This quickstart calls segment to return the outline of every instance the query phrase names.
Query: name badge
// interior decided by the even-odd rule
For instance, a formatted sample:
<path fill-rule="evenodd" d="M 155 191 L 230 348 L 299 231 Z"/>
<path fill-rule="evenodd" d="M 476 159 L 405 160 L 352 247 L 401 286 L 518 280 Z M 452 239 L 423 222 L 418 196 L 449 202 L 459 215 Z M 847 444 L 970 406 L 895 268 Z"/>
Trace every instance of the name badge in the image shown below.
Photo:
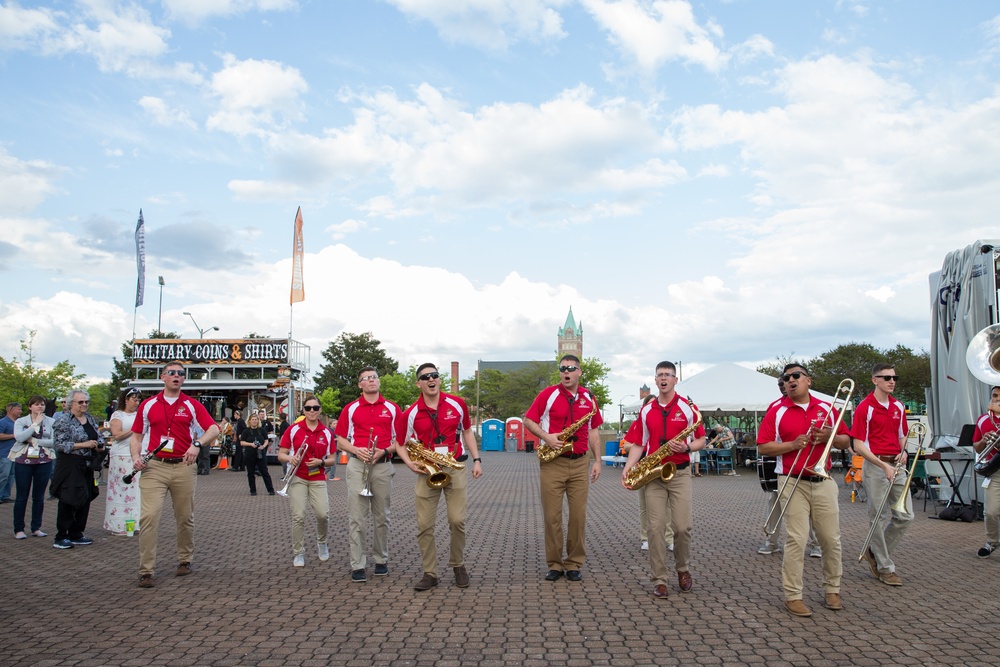
<path fill-rule="evenodd" d="M 443 455 L 445 455 L 448 453 L 448 449 L 447 445 L 442 447 L 435 447 L 434 449 L 435 453 Z"/>
<path fill-rule="evenodd" d="M 161 444 L 165 443 L 161 451 L 165 453 L 172 453 L 174 450 L 174 438 L 165 436 L 161 436 Z"/>

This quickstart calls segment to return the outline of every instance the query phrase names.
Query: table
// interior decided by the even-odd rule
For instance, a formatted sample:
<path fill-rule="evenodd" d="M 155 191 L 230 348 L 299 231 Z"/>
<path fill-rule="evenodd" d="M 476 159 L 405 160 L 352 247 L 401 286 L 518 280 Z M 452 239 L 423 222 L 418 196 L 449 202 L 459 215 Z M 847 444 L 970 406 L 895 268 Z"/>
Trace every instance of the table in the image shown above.
<path fill-rule="evenodd" d="M 946 452 L 933 451 L 922 456 L 926 460 L 942 462 L 941 468 L 952 489 L 952 495 L 946 506 L 949 507 L 956 503 L 963 506 L 970 505 L 963 498 L 961 492 L 961 484 L 965 481 L 970 467 L 975 460 L 975 456 L 970 455 L 962 451 Z M 961 474 L 955 480 L 953 466 L 957 460 L 964 463 Z M 975 497 L 973 506 L 978 505 L 978 485 L 974 479 L 972 486 Z M 951 462 L 948 466 L 943 465 L 943 462 Z"/>
<path fill-rule="evenodd" d="M 612 455 L 607 455 L 605 456 L 601 456 L 601 460 L 608 465 L 612 465 L 616 467 L 620 466 L 624 466 L 627 461 L 627 457 Z"/>

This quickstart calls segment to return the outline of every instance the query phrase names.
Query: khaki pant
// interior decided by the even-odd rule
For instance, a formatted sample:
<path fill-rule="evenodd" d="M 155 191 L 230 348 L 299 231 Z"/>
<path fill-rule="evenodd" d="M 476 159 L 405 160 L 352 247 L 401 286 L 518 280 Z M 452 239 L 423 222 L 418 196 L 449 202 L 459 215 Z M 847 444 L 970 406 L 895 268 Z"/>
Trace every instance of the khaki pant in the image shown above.
<path fill-rule="evenodd" d="M 914 517 L 910 495 L 907 488 L 904 513 L 889 509 L 899 500 L 903 492 L 908 472 L 905 467 L 894 478 L 889 496 L 882 514 L 877 520 L 880 525 L 887 511 L 890 515 L 890 520 L 884 530 L 876 529 L 870 543 L 870 548 L 877 562 L 879 570 L 885 572 L 895 572 L 895 566 L 891 556 Z M 890 483 L 881 467 L 865 460 L 862 467 L 863 484 L 867 494 L 868 506 L 869 529 L 872 521 L 876 520 L 875 513 Z"/>
<path fill-rule="evenodd" d="M 984 513 L 986 536 L 986 541 L 995 546 L 1000 546 L 1000 475 L 995 474 L 994 477 L 988 478 L 991 481 L 984 491 Z"/>
<path fill-rule="evenodd" d="M 644 486 L 637 491 L 639 502 L 640 528 L 640 540 L 643 542 L 648 542 L 648 522 L 646 498 L 646 487 Z M 667 526 L 664 534 L 665 542 L 668 547 L 673 544 L 673 532 L 671 520 L 668 513 L 667 522 Z"/>
<path fill-rule="evenodd" d="M 153 574 L 155 569 L 157 548 L 158 530 L 166 496 L 170 492 L 177 532 L 177 562 L 192 562 L 194 546 L 194 500 L 196 481 L 196 467 L 185 463 L 167 464 L 155 459 L 150 460 L 147 467 L 139 476 L 139 486 L 141 494 L 140 511 L 140 524 L 142 528 L 139 535 L 140 565 L 140 574 Z"/>
<path fill-rule="evenodd" d="M 307 503 L 310 505 L 317 524 L 317 540 L 319 544 L 327 544 L 329 505 L 329 500 L 326 481 L 307 481 L 295 476 L 289 485 L 288 494 L 292 517 L 292 527 L 293 555 L 305 554 L 303 539 Z"/>
<path fill-rule="evenodd" d="M 782 564 L 782 580 L 786 600 L 801 600 L 803 596 L 803 575 L 805 547 L 808 539 L 811 519 L 822 553 L 823 582 L 824 593 L 839 593 L 842 574 L 842 558 L 839 521 L 838 488 L 836 482 L 830 479 L 819 482 L 800 481 L 789 502 L 789 496 L 795 479 L 789 482 L 781 496 L 781 504 L 789 503 L 784 517 L 787 534 Z M 779 485 L 784 483 L 785 476 L 779 476 Z"/>
<path fill-rule="evenodd" d="M 417 526 L 417 539 L 421 554 L 423 572 L 438 578 L 436 546 L 434 534 L 439 500 L 443 492 L 446 501 L 447 516 L 450 529 L 450 547 L 449 568 L 464 566 L 464 551 L 466 538 L 465 523 L 467 512 L 467 484 L 468 470 L 459 470 L 445 469 L 451 476 L 451 483 L 443 489 L 434 489 L 428 486 L 426 475 L 417 475 L 415 491 L 415 506 Z"/>
<path fill-rule="evenodd" d="M 692 470 L 690 466 L 682 470 L 678 470 L 667 483 L 658 478 L 645 486 L 649 529 L 653 535 L 663 534 L 669 524 L 673 529 L 675 570 L 679 573 L 689 571 L 690 537 L 692 528 L 691 489 L 691 478 Z M 649 550 L 652 573 L 651 579 L 656 585 L 667 584 L 670 573 L 666 564 L 667 552 L 666 543 L 660 540 L 649 540 Z"/>
<path fill-rule="evenodd" d="M 350 558 L 352 570 L 366 569 L 367 563 L 365 545 L 368 521 L 371 516 L 374 526 L 373 551 L 372 555 L 376 564 L 384 564 L 388 562 L 388 533 L 390 518 L 390 502 L 392 479 L 395 471 L 392 462 L 380 462 L 372 465 L 370 489 L 373 495 L 367 498 L 359 494 L 364 484 L 363 476 L 364 464 L 359 458 L 351 457 L 347 465 L 347 472 Z"/>
<path fill-rule="evenodd" d="M 548 568 L 554 570 L 580 570 L 586 559 L 585 547 L 586 507 L 590 483 L 589 479 L 590 457 L 584 456 L 574 459 L 559 457 L 552 462 L 540 464 L 540 483 L 541 499 L 545 524 L 545 549 Z M 568 500 L 568 520 L 565 538 L 566 557 L 563 559 L 563 496 Z"/>

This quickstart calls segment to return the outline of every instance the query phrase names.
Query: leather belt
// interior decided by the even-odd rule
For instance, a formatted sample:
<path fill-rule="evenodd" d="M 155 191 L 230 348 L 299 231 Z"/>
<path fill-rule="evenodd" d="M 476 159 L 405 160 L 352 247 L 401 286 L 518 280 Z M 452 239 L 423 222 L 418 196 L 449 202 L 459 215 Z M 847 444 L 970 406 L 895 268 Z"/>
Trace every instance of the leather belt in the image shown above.
<path fill-rule="evenodd" d="M 690 462 L 684 462 L 686 463 L 677 464 L 676 466 L 676 470 L 680 471 L 685 469 L 690 466 Z"/>
<path fill-rule="evenodd" d="M 803 475 L 799 480 L 803 482 L 815 483 L 819 483 L 827 480 L 828 479 L 820 476 L 812 475 Z M 795 476 L 784 473 L 780 476 L 784 477 Z"/>
<path fill-rule="evenodd" d="M 881 461 L 894 464 L 896 463 L 896 457 L 899 455 L 877 455 L 877 458 Z"/>
<path fill-rule="evenodd" d="M 566 458 L 572 460 L 578 459 L 584 456 L 585 456 L 585 454 L 581 454 L 572 453 L 568 454 L 561 455 L 563 456 L 561 457 Z"/>
<path fill-rule="evenodd" d="M 182 463 L 183 458 L 170 458 L 154 457 L 154 460 L 162 463 L 169 464 L 173 465 Z"/>

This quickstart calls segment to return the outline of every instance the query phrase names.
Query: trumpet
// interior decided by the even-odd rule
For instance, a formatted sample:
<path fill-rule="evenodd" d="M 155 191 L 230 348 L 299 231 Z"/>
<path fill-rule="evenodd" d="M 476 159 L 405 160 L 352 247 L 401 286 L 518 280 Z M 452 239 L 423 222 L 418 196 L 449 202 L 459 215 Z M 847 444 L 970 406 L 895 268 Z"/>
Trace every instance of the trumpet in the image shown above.
<path fill-rule="evenodd" d="M 377 447 L 378 436 L 373 436 L 373 428 L 371 427 L 369 437 L 368 460 L 365 462 L 363 472 L 363 487 L 358 494 L 365 497 L 370 497 L 373 495 L 371 489 L 371 477 L 372 467 L 374 463 L 374 458 Z"/>
<path fill-rule="evenodd" d="M 420 443 L 410 439 L 406 444 L 407 454 L 413 462 L 424 467 L 428 474 L 426 482 L 429 487 L 435 489 L 440 489 L 449 485 L 451 481 L 450 475 L 442 470 L 442 468 L 451 468 L 459 471 L 466 467 L 465 463 L 457 461 L 450 453 L 442 454 L 426 448 Z"/>
<path fill-rule="evenodd" d="M 820 422 L 814 421 L 807 434 L 810 438 L 809 444 L 798 452 L 794 458 L 792 466 L 793 471 L 803 451 L 810 451 L 817 445 L 812 442 L 813 432 L 817 426 L 821 429 L 836 411 L 837 417 L 832 425 L 830 435 L 821 455 L 814 466 L 808 469 L 810 475 L 827 479 L 831 477 L 826 470 L 834 441 L 845 414 L 845 408 L 849 403 L 854 390 L 854 382 L 850 379 L 845 379 L 840 382 L 834 395 L 834 400 L 829 410 Z M 777 498 L 765 521 L 764 530 L 767 535 L 772 535 L 781 521 L 800 481 L 807 469 L 804 464 L 795 478 L 790 492 L 785 503 L 772 523 L 772 516 L 781 503 L 780 499 L 792 477 L 787 475 L 779 490 Z M 839 411 L 836 407 L 839 401 L 840 406 Z M 770 524 L 775 527 L 769 529 Z"/>
<path fill-rule="evenodd" d="M 284 485 L 283 489 L 278 490 L 277 494 L 284 497 L 288 497 L 288 491 L 291 481 L 293 480 L 298 469 L 301 466 L 308 448 L 308 443 L 304 441 L 294 456 L 298 461 L 295 466 L 290 467 L 281 481 Z"/>
<path fill-rule="evenodd" d="M 535 451 L 540 463 L 548 463 L 556 459 L 563 454 L 570 453 L 576 440 L 575 433 L 596 414 L 598 407 L 596 400 L 594 400 L 594 407 L 585 416 L 568 426 L 560 432 L 557 438 L 563 445 L 557 448 L 550 446 L 543 441 Z"/>
<path fill-rule="evenodd" d="M 918 460 L 923 450 L 922 443 L 926 433 L 926 428 L 922 423 L 918 422 L 913 425 L 908 434 L 907 440 L 912 436 L 916 435 L 917 443 L 917 450 L 914 456 L 910 470 L 898 500 L 891 506 L 891 510 L 900 513 L 906 512 L 906 500 L 909 494 L 909 490 L 915 471 Z M 858 558 L 859 563 L 865 558 L 874 535 L 880 524 L 881 516 L 892 490 L 896 475 L 900 474 L 904 467 L 904 463 L 900 462 L 896 464 L 893 478 L 888 485 L 875 514 Z"/>

